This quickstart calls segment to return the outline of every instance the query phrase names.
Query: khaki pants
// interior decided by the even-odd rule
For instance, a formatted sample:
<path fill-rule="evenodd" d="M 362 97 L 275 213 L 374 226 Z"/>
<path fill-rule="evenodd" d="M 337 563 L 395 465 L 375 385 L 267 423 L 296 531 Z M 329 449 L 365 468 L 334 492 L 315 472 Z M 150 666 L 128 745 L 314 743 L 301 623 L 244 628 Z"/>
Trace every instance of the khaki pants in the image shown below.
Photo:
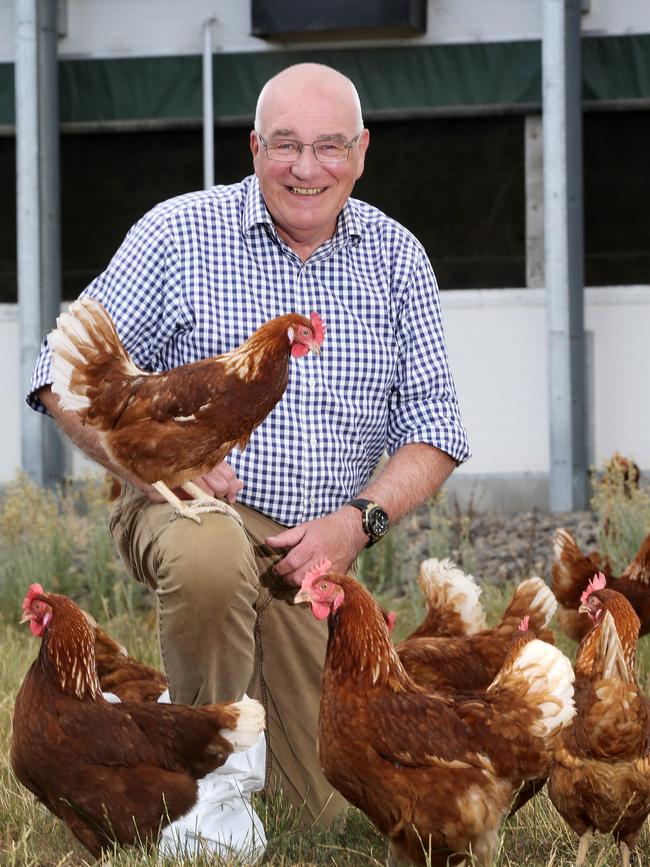
<path fill-rule="evenodd" d="M 173 702 L 197 705 L 241 699 L 243 692 L 263 702 L 267 713 L 267 744 L 266 791 L 280 787 L 305 820 L 325 827 L 344 812 L 348 804 L 324 779 L 315 750 L 321 676 L 327 640 L 327 623 L 316 621 L 308 607 L 292 605 L 295 591 L 269 570 L 284 554 L 264 545 L 264 538 L 285 529 L 254 510 L 235 504 L 245 526 L 245 531 L 229 516 L 218 513 L 202 514 L 200 526 L 188 519 L 176 517 L 170 505 L 152 503 L 147 497 L 125 484 L 111 514 L 111 532 L 125 566 L 134 578 L 148 585 L 157 597 L 159 644 Z"/>

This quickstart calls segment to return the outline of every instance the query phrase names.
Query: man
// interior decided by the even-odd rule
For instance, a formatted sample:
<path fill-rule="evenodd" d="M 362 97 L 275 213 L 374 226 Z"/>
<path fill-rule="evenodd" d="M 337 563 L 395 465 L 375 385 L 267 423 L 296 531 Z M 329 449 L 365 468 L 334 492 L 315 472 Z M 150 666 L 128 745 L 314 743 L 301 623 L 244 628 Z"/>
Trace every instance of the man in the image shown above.
<path fill-rule="evenodd" d="M 267 785 L 281 787 L 306 820 L 328 825 L 345 807 L 322 777 L 315 751 L 320 679 L 327 629 L 306 610 L 288 604 L 307 570 L 323 557 L 345 573 L 363 548 L 432 495 L 456 465 L 469 455 L 447 364 L 435 277 L 422 247 L 401 225 L 349 195 L 363 171 L 369 138 L 353 82 L 329 67 L 303 63 L 282 71 L 262 88 L 250 138 L 255 174 L 238 184 L 188 194 L 158 205 L 133 227 L 108 267 L 86 290 L 108 307 L 125 346 L 140 367 L 157 371 L 231 349 L 264 321 L 291 310 L 320 312 L 328 327 L 322 354 L 292 365 L 286 394 L 247 445 L 197 482 L 207 490 L 235 504 L 246 530 L 224 514 L 204 514 L 201 525 L 173 518 L 173 510 L 136 479 L 128 478 L 112 514 L 111 529 L 127 569 L 156 592 L 161 653 L 174 701 L 198 704 L 239 698 L 244 691 L 263 700 L 268 712 Z M 113 471 L 92 430 L 81 426 L 75 414 L 61 411 L 49 388 L 48 353 L 44 350 L 35 372 L 30 399 L 35 408 L 46 407 L 70 437 L 89 455 Z M 391 455 L 381 474 L 369 481 L 385 448 Z M 381 505 L 381 509 L 350 503 L 357 498 Z"/>

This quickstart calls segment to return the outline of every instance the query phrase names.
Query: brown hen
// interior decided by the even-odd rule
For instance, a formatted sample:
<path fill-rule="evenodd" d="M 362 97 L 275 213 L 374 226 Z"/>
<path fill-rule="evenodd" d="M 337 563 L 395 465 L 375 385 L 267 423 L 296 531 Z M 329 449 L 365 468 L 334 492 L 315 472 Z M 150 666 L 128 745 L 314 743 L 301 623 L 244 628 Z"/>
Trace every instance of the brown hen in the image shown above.
<path fill-rule="evenodd" d="M 592 578 L 599 571 L 605 575 L 609 587 L 626 597 L 640 618 L 640 636 L 650 631 L 650 534 L 646 537 L 634 559 L 619 577 L 612 577 L 610 563 L 595 550 L 586 556 L 580 549 L 571 533 L 566 528 L 557 528 L 553 538 L 552 589 L 558 601 L 558 622 L 562 630 L 572 639 L 580 641 L 591 628 L 589 618 L 579 610 L 581 596 Z"/>
<path fill-rule="evenodd" d="M 95 857 L 112 844 L 137 844 L 155 839 L 160 829 L 192 808 L 197 798 L 197 780 L 223 764 L 233 751 L 245 749 L 256 741 L 264 725 L 264 712 L 260 704 L 252 701 L 200 707 L 131 702 L 112 704 L 103 699 L 94 659 L 95 634 L 85 614 L 67 597 L 43 592 L 40 585 L 32 585 L 23 603 L 24 617 L 34 634 L 42 637 L 41 652 L 27 673 L 16 699 L 11 746 L 11 765 L 18 779 L 55 815 L 59 817 Z"/>
<path fill-rule="evenodd" d="M 552 632 L 546 628 L 556 609 L 556 601 L 551 591 L 540 578 L 534 577 L 521 582 L 516 588 L 500 623 L 491 628 L 486 628 L 484 615 L 479 599 L 480 590 L 471 576 L 464 573 L 451 561 L 432 558 L 421 563 L 418 582 L 427 602 L 427 613 L 423 622 L 409 637 L 395 645 L 400 659 L 409 675 L 419 684 L 433 691 L 483 690 L 487 688 L 503 664 L 521 620 L 525 615 L 529 615 L 529 628 L 535 637 L 553 643 Z"/>
<path fill-rule="evenodd" d="M 157 702 L 160 696 L 168 688 L 167 679 L 163 673 L 129 655 L 126 649 L 116 641 L 85 612 L 94 630 L 95 640 L 94 650 L 97 673 L 102 692 L 111 692 L 123 702 L 134 701 Z"/>
<path fill-rule="evenodd" d="M 554 805 L 569 825 L 581 837 L 576 864 L 580 867 L 585 861 L 593 830 L 613 834 L 620 848 L 624 867 L 630 864 L 630 851 L 636 845 L 642 825 L 650 812 L 650 721 L 648 704 L 635 679 L 635 662 L 639 620 L 627 599 L 617 591 L 605 589 L 606 578 L 600 573 L 583 593 L 582 608 L 593 626 L 581 642 L 575 663 L 577 712 L 572 726 L 563 733 L 557 746 L 549 778 L 549 794 Z"/>
<path fill-rule="evenodd" d="M 312 312 L 310 320 L 294 312 L 265 323 L 239 347 L 225 354 L 201 360 L 160 373 L 150 373 L 137 368 L 120 341 L 110 315 L 98 301 L 86 295 L 74 303 L 57 319 L 57 327 L 47 337 L 52 353 L 52 391 L 58 395 L 63 409 L 77 411 L 83 422 L 97 428 L 103 448 L 115 466 L 123 468 L 144 483 L 150 484 L 181 514 L 200 523 L 200 511 L 224 511 L 241 521 L 235 510 L 208 495 L 192 481 L 218 465 L 235 446 L 244 449 L 252 433 L 281 399 L 287 386 L 290 357 L 320 352 L 325 330 L 319 315 Z M 180 486 L 196 500 L 183 503 L 171 489 Z"/>
<path fill-rule="evenodd" d="M 389 639 L 389 632 L 379 605 L 360 583 L 348 576 L 327 572 L 330 564 L 326 562 L 307 574 L 294 601 L 310 603 L 315 617 L 329 620 L 329 639 L 321 693 L 318 750 L 325 776 L 348 800 L 365 812 L 381 832 L 389 837 L 392 863 L 430 864 L 434 867 L 460 863 L 471 850 L 478 864 L 489 867 L 497 850 L 500 825 L 518 788 L 528 780 L 537 778 L 546 765 L 556 737 L 573 716 L 573 673 L 569 662 L 558 649 L 527 634 L 518 637 L 500 672 L 485 692 L 453 696 L 429 694 L 409 677 Z"/>

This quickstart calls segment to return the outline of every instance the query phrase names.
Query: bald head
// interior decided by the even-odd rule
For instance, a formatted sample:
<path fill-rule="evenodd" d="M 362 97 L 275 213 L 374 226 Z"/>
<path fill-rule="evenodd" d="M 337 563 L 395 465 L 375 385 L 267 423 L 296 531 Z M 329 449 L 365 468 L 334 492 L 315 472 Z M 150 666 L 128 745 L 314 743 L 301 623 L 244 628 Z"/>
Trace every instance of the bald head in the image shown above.
<path fill-rule="evenodd" d="M 264 126 L 269 123 L 269 117 L 282 112 L 285 106 L 315 117 L 329 103 L 336 103 L 341 114 L 347 117 L 355 135 L 363 129 L 363 120 L 359 97 L 353 82 L 341 73 L 323 64 L 303 63 L 288 67 L 269 80 L 261 90 L 256 107 L 255 122 L 255 130 L 268 133 Z"/>

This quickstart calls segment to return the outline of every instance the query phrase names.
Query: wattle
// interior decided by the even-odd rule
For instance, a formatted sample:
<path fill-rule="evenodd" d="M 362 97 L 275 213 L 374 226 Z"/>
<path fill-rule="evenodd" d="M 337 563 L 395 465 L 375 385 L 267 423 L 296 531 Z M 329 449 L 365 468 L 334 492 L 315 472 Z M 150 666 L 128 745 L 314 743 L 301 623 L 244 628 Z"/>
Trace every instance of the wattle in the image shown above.
<path fill-rule="evenodd" d="M 291 353 L 293 357 L 300 357 L 304 356 L 309 353 L 309 348 L 303 344 L 294 344 L 291 349 Z"/>
<path fill-rule="evenodd" d="M 320 620 L 324 620 L 329 616 L 330 608 L 327 604 L 315 601 L 312 601 L 311 605 L 312 609 L 312 612 L 316 619 Z"/>

